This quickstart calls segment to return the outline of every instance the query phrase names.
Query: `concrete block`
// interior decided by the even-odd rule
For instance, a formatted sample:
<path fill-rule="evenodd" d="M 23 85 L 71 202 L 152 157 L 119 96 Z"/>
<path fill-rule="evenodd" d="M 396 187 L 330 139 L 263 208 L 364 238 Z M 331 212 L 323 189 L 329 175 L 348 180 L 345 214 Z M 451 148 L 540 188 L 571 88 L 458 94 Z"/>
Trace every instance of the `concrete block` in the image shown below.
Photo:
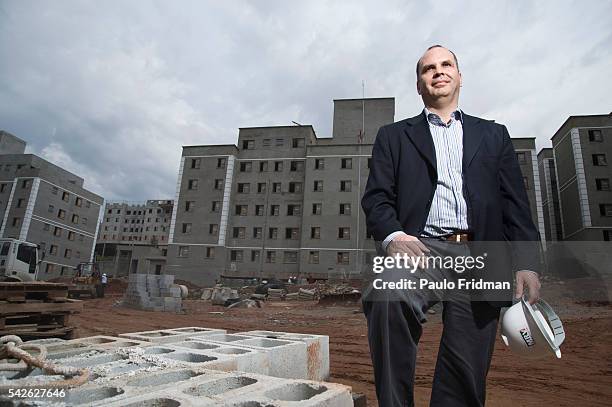
<path fill-rule="evenodd" d="M 329 342 L 329 337 L 324 335 L 294 333 L 270 331 L 256 330 L 246 332 L 238 333 L 238 335 L 242 335 L 257 336 L 275 339 L 298 341 L 306 343 L 307 349 L 307 374 L 306 378 L 310 380 L 328 380 L 330 373 Z"/>
<path fill-rule="evenodd" d="M 124 338 L 156 343 L 158 344 L 182 341 L 191 337 L 194 338 L 198 338 L 206 336 L 224 335 L 226 331 L 222 329 L 215 329 L 199 327 L 186 327 L 182 328 L 150 331 L 120 334 L 119 337 Z"/>
<path fill-rule="evenodd" d="M 308 360 L 306 343 L 299 341 L 280 340 L 254 336 L 250 337 L 243 335 L 225 334 L 227 335 L 213 335 L 199 340 L 214 343 L 231 343 L 232 346 L 244 347 L 258 350 L 267 353 L 270 368 L 269 373 L 272 376 L 283 378 L 305 379 L 308 374 L 307 362 Z"/>

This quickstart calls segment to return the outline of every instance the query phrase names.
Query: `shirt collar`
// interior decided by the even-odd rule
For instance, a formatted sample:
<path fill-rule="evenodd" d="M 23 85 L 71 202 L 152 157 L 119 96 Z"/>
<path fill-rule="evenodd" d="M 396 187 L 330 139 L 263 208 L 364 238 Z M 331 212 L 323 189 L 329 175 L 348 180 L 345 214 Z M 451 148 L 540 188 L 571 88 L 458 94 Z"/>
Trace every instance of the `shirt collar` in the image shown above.
<path fill-rule="evenodd" d="M 436 114 L 430 111 L 425 107 L 424 110 L 425 115 L 429 123 L 437 125 L 447 126 L 448 124 L 443 123 L 440 117 Z M 451 114 L 451 120 L 459 120 L 463 125 L 463 113 L 459 107 Z"/>

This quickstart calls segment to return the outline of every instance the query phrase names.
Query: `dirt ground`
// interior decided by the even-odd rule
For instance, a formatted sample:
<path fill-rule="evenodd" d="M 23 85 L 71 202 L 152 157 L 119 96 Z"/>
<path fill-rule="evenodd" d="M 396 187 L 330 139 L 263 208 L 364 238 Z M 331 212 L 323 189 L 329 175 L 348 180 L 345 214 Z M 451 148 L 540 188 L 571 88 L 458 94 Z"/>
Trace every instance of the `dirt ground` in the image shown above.
<path fill-rule="evenodd" d="M 268 302 L 261 308 L 227 310 L 204 301 L 184 300 L 185 314 L 175 314 L 134 310 L 117 306 L 122 294 L 116 290 L 102 299 L 86 300 L 83 313 L 74 317 L 79 337 L 101 334 L 112 335 L 129 332 L 188 326 L 197 326 L 226 329 L 230 332 L 253 330 L 271 330 L 328 335 L 330 339 L 331 381 L 351 385 L 354 391 L 366 394 L 369 406 L 377 405 L 366 331 L 366 321 L 358 305 L 337 304 L 333 306 L 320 306 L 314 303 L 300 302 Z M 505 349 L 501 339 L 497 342 L 488 379 L 487 405 L 496 407 L 509 406 L 609 406 L 612 399 L 612 306 L 593 306 L 581 305 L 550 294 L 546 297 L 563 320 L 567 338 L 562 347 L 563 357 L 557 361 L 552 354 L 550 358 L 535 362 L 517 358 Z M 419 348 L 416 377 L 416 406 L 427 406 L 438 345 L 442 329 L 439 310 L 426 324 Z"/>

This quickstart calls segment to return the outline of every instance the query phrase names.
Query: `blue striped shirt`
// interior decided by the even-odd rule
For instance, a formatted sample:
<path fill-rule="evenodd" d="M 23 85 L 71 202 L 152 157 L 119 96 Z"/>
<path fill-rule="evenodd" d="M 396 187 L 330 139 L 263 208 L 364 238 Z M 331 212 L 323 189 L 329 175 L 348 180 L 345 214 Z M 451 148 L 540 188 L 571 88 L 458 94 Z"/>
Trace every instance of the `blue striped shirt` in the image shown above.
<path fill-rule="evenodd" d="M 451 120 L 445 124 L 438 115 L 431 112 L 425 107 L 424 112 L 427 118 L 430 131 L 434 145 L 438 178 L 436 188 L 424 230 L 423 236 L 437 237 L 454 233 L 458 231 L 465 231 L 469 230 L 467 215 L 467 204 L 463 194 L 462 160 L 463 156 L 463 140 L 462 113 L 458 108 L 451 116 Z M 381 244 L 386 251 L 387 245 L 397 236 L 405 232 L 397 231 L 387 236 Z"/>

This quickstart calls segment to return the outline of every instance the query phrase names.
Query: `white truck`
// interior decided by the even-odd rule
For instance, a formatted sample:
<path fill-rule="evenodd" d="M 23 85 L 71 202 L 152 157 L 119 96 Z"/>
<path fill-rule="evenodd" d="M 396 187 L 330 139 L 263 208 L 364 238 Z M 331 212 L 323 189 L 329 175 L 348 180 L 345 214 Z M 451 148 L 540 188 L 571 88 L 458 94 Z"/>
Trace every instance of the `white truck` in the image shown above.
<path fill-rule="evenodd" d="M 44 256 L 40 251 L 40 247 L 36 244 L 16 239 L 0 238 L 0 281 L 9 281 L 22 282 L 38 280 L 39 270 L 39 266 Z"/>

